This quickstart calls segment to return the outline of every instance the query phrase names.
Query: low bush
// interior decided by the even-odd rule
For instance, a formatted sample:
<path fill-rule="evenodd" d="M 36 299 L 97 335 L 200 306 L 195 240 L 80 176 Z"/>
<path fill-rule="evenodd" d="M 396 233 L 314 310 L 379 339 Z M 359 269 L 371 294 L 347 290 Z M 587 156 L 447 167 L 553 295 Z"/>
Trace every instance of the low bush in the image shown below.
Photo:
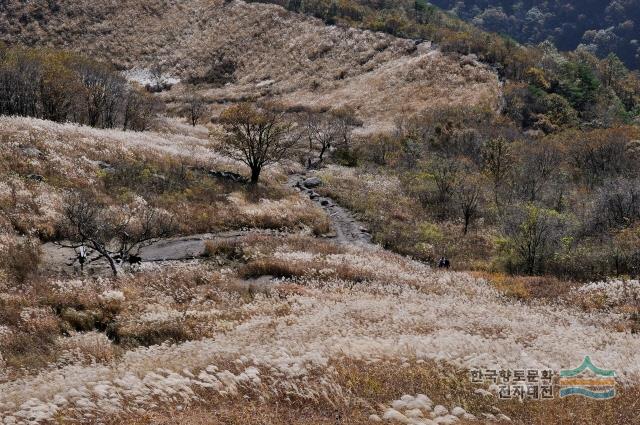
<path fill-rule="evenodd" d="M 242 245 L 235 239 L 218 239 L 216 240 L 210 240 L 205 242 L 205 251 L 204 255 L 209 258 L 214 257 L 222 257 L 231 260 L 236 260 L 243 257 Z"/>
<path fill-rule="evenodd" d="M 474 276 L 485 279 L 496 289 L 509 297 L 524 301 L 529 301 L 537 299 L 542 299 L 550 301 L 555 301 L 565 299 L 576 286 L 574 282 L 562 281 L 555 277 L 551 276 L 514 276 L 501 273 L 479 272 L 474 272 Z"/>
<path fill-rule="evenodd" d="M 107 334 L 115 343 L 127 348 L 131 348 L 139 346 L 149 346 L 161 344 L 165 342 L 177 343 L 192 339 L 194 335 L 184 321 L 169 321 L 167 322 L 133 323 L 127 324 L 113 324 L 107 330 Z"/>
<path fill-rule="evenodd" d="M 302 276 L 306 274 L 306 268 L 299 264 L 293 262 L 270 258 L 266 259 L 254 260 L 241 267 L 238 272 L 239 276 L 246 279 L 258 278 L 262 276 L 271 276 L 277 278 L 292 278 Z"/>
<path fill-rule="evenodd" d="M 0 268 L 4 269 L 7 274 L 18 283 L 22 283 L 38 274 L 39 268 L 41 261 L 41 250 L 39 241 L 31 238 L 11 240 L 0 252 Z"/>

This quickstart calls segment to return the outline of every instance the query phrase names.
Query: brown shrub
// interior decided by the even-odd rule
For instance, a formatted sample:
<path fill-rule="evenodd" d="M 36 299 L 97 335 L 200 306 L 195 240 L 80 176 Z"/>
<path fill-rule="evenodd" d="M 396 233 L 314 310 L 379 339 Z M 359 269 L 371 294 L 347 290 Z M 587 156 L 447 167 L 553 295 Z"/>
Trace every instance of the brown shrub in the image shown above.
<path fill-rule="evenodd" d="M 358 283 L 363 282 L 373 277 L 371 274 L 362 271 L 347 264 L 341 264 L 335 267 L 335 276 L 339 279 L 347 281 L 354 282 Z"/>
<path fill-rule="evenodd" d="M 500 273 L 474 272 L 472 275 L 486 280 L 494 287 L 501 292 L 510 297 L 525 301 L 536 299 L 557 300 L 566 297 L 571 291 L 575 287 L 575 283 L 560 280 L 554 277 L 538 276 L 531 277 L 527 276 L 513 276 Z"/>
<path fill-rule="evenodd" d="M 29 305 L 28 301 L 25 297 L 17 296 L 4 296 L 0 298 L 0 324 L 8 326 L 17 326 L 20 320 L 20 313 L 25 306 Z"/>
<path fill-rule="evenodd" d="M 89 331 L 98 328 L 103 328 L 102 324 L 104 320 L 104 315 L 101 311 L 91 310 L 85 311 L 72 308 L 66 308 L 61 312 L 60 317 L 63 321 L 63 327 L 77 331 Z"/>
<path fill-rule="evenodd" d="M 27 319 L 21 318 L 19 322 L 12 332 L 10 336 L 3 338 L 2 345 L 2 355 L 6 361 L 7 366 L 11 368 L 31 370 L 38 368 L 44 367 L 55 359 L 55 343 L 60 331 L 59 322 L 52 312 L 42 309 L 36 312 L 34 316 Z"/>
<path fill-rule="evenodd" d="M 51 282 L 44 281 L 33 284 L 28 292 L 33 295 L 32 303 L 42 306 L 47 306 L 51 308 L 58 314 L 62 313 L 65 309 L 70 308 L 78 310 L 83 310 L 100 309 L 99 295 L 94 292 L 94 288 L 88 287 L 80 290 L 60 292 L 51 287 Z"/>
<path fill-rule="evenodd" d="M 534 277 L 525 277 L 525 283 L 533 298 L 556 300 L 564 297 L 571 292 L 572 289 L 577 285 L 573 282 L 564 281 L 552 276 L 534 276 Z"/>
<path fill-rule="evenodd" d="M 345 247 L 330 240 L 322 239 L 296 234 L 277 236 L 257 234 L 251 234 L 238 239 L 243 247 L 243 251 L 248 254 L 259 253 L 267 255 L 282 249 L 284 246 L 288 250 L 295 251 L 299 251 L 325 255 L 336 254 L 344 254 L 346 251 Z"/>
<path fill-rule="evenodd" d="M 149 346 L 161 344 L 165 342 L 177 343 L 192 339 L 194 335 L 185 322 L 181 321 L 173 321 L 169 322 L 145 323 L 117 324 L 111 325 L 107 330 L 107 335 L 116 343 L 124 347 L 131 348 L 139 346 Z"/>
<path fill-rule="evenodd" d="M 41 261 L 41 251 L 39 242 L 34 239 L 25 239 L 21 240 L 17 240 L 7 246 L 5 250 L 0 253 L 0 267 L 4 268 L 11 278 L 19 283 L 23 283 L 30 278 L 37 274 Z"/>
<path fill-rule="evenodd" d="M 331 241 L 321 239 L 295 235 L 287 238 L 286 242 L 293 250 L 310 252 L 316 254 L 330 255 L 333 254 L 343 254 L 347 251 L 343 246 Z"/>
<path fill-rule="evenodd" d="M 204 255 L 209 258 L 214 257 L 223 257 L 230 260 L 236 260 L 242 258 L 243 254 L 242 245 L 238 239 L 217 239 L 213 240 L 205 241 L 205 250 Z"/>
<path fill-rule="evenodd" d="M 332 230 L 331 222 L 329 218 L 325 216 L 321 216 L 316 218 L 312 223 L 312 231 L 315 236 L 321 236 L 329 234 Z"/>
<path fill-rule="evenodd" d="M 238 272 L 239 276 L 246 279 L 257 278 L 263 276 L 272 276 L 276 278 L 290 278 L 302 276 L 306 273 L 306 269 L 302 265 L 272 258 L 252 261 L 240 268 Z"/>

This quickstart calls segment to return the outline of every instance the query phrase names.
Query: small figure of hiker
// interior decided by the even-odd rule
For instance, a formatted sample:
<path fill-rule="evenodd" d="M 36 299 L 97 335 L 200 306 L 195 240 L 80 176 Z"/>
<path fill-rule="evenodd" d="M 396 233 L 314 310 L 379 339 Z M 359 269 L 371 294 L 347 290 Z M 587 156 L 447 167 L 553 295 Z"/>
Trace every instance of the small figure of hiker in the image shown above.
<path fill-rule="evenodd" d="M 438 263 L 438 268 L 442 268 L 449 269 L 450 267 L 450 263 L 449 259 L 445 257 L 441 257 Z"/>
<path fill-rule="evenodd" d="M 81 272 L 82 271 L 85 263 L 87 259 L 87 254 L 86 249 L 84 245 L 81 245 L 78 249 L 76 257 L 76 259 L 80 265 Z"/>

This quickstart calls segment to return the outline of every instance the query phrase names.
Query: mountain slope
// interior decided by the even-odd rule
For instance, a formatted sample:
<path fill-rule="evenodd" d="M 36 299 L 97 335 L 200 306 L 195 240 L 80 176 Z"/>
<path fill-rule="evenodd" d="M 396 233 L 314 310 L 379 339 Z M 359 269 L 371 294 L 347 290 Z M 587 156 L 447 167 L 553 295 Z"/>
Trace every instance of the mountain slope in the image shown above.
<path fill-rule="evenodd" d="M 63 47 L 112 62 L 121 70 L 138 69 L 145 71 L 160 65 L 164 72 L 185 80 L 207 81 L 209 101 L 219 103 L 262 97 L 280 101 L 293 108 L 352 106 L 369 129 L 385 129 L 392 125 L 394 115 L 402 111 L 413 112 L 441 104 L 496 105 L 499 90 L 497 78 L 491 70 L 478 64 L 462 65 L 458 59 L 432 51 L 427 43 L 416 47 L 414 41 L 400 39 L 380 33 L 326 26 L 319 20 L 288 12 L 273 5 L 197 0 L 184 2 L 155 0 L 94 3 L 86 0 L 77 2 L 65 0 L 55 2 L 55 7 L 45 6 L 47 2 L 7 5 L 9 9 L 0 24 L 7 42 L 43 46 Z M 229 74 L 222 78 L 210 77 L 224 70 Z"/>

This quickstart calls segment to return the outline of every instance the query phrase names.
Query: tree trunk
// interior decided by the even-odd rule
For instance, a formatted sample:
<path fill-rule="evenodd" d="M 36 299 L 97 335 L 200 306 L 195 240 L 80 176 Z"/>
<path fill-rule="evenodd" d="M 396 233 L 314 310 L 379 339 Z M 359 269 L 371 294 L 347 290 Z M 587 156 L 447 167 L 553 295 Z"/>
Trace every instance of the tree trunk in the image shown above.
<path fill-rule="evenodd" d="M 471 215 L 465 212 L 464 217 L 464 226 L 463 233 L 465 236 L 467 235 L 471 217 L 469 216 Z"/>
<path fill-rule="evenodd" d="M 251 170 L 251 178 L 250 183 L 253 185 L 257 184 L 258 182 L 261 171 L 261 168 L 259 167 L 252 167 Z"/>
<path fill-rule="evenodd" d="M 325 153 L 329 148 L 330 150 L 330 146 L 329 144 L 327 145 L 323 145 L 320 152 L 319 156 L 319 160 L 321 164 L 323 161 L 323 157 Z"/>
<path fill-rule="evenodd" d="M 105 256 L 107 260 L 108 261 L 114 277 L 117 277 L 118 274 L 116 266 L 114 261 L 111 257 L 110 255 L 106 254 Z"/>
<path fill-rule="evenodd" d="M 111 256 L 101 244 L 95 241 L 91 241 L 94 246 L 94 247 L 108 262 L 114 276 L 116 278 L 118 274 L 116 266 L 114 261 L 111 257 Z"/>

